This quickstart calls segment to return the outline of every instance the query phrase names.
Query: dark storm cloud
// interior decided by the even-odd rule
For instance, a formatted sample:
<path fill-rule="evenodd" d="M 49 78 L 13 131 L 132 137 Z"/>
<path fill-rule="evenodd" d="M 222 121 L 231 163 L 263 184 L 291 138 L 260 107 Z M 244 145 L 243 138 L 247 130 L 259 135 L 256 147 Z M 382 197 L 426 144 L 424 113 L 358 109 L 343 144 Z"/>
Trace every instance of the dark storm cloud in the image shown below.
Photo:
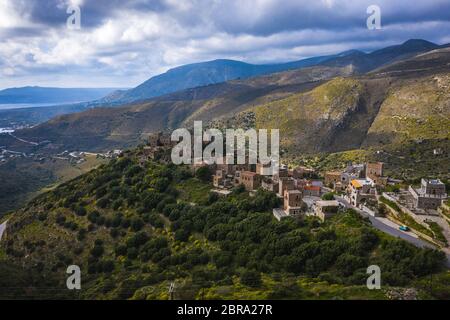
<path fill-rule="evenodd" d="M 84 1 L 80 6 L 82 17 L 83 26 L 87 28 L 95 27 L 101 25 L 105 19 L 118 15 L 122 12 L 130 10 L 163 11 L 167 8 L 163 0 L 137 1 L 111 0 L 92 0 L 90 1 Z M 16 8 L 23 14 L 29 14 L 32 21 L 41 24 L 56 27 L 65 25 L 68 15 L 66 11 L 70 3 L 68 0 L 29 0 L 15 3 Z"/>
<path fill-rule="evenodd" d="M 247 11 L 239 11 L 240 3 L 230 1 L 217 6 L 215 10 L 215 24 L 226 32 L 238 34 L 243 33 L 248 33 L 256 35 L 267 35 L 285 31 L 303 29 L 315 29 L 338 30 L 347 29 L 364 26 L 368 15 L 366 11 L 369 6 L 374 5 L 380 6 L 383 24 L 414 23 L 433 21 L 450 21 L 450 0 L 414 1 L 406 0 L 388 1 L 383 0 L 341 1 L 331 1 L 265 1 L 259 13 L 256 9 L 252 16 L 252 7 Z M 230 11 L 237 13 L 237 17 L 229 15 Z"/>
<path fill-rule="evenodd" d="M 450 0 L 314 0 L 133 0 L 0 0 L 0 36 L 2 40 L 0 47 L 0 81 L 20 84 L 25 78 L 30 83 L 44 81 L 57 85 L 56 81 L 68 81 L 64 85 L 70 85 L 72 80 L 84 84 L 104 82 L 105 86 L 127 86 L 138 83 L 155 74 L 177 65 L 219 58 L 237 59 L 255 63 L 276 62 L 295 60 L 311 56 L 335 53 L 350 49 L 369 51 L 390 45 L 401 43 L 411 38 L 420 38 L 439 43 L 450 42 Z M 70 3 L 79 4 L 81 9 L 81 30 L 69 31 L 66 26 L 67 15 L 66 10 Z M 382 29 L 373 31 L 366 28 L 367 8 L 371 5 L 378 5 L 381 10 Z"/>

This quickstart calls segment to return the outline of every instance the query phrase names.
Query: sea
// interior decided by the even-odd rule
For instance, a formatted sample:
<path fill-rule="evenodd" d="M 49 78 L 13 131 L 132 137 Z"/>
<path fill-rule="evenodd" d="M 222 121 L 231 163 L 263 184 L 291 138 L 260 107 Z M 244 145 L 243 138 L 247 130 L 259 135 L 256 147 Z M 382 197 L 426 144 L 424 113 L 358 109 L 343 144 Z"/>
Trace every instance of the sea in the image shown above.
<path fill-rule="evenodd" d="M 44 107 L 49 106 L 53 106 L 58 104 L 52 103 L 30 103 L 28 104 L 0 104 L 0 110 L 7 110 L 25 108 Z"/>

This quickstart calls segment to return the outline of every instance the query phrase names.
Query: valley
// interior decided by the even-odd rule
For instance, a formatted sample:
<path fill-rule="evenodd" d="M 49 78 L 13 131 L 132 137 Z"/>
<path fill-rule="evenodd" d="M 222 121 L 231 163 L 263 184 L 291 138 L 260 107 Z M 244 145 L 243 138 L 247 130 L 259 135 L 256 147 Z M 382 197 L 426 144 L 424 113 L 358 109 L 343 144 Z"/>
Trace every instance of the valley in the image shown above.
<path fill-rule="evenodd" d="M 39 154 L 51 158 L 66 150 L 100 153 L 110 150 L 134 147 L 143 142 L 149 134 L 159 131 L 168 131 L 180 127 L 191 127 L 194 120 L 201 120 L 213 127 L 280 128 L 283 157 L 294 164 L 307 163 L 318 169 L 332 165 L 336 167 L 342 165 L 347 161 L 357 161 L 358 157 L 348 157 L 352 150 L 359 150 L 356 155 L 364 154 L 364 158 L 392 163 L 394 174 L 397 178 L 412 180 L 422 176 L 449 178 L 446 164 L 450 164 L 448 149 L 449 129 L 449 118 L 450 54 L 448 48 L 432 50 L 414 57 L 394 62 L 363 75 L 356 75 L 352 67 L 314 66 L 189 89 L 144 101 L 116 107 L 97 107 L 78 113 L 77 105 L 62 106 L 57 112 L 64 114 L 38 125 L 45 107 L 25 111 L 28 117 L 35 116 L 36 125 L 7 134 L 0 134 L 0 146 L 17 154 Z M 11 110 L 10 116 L 17 120 L 16 110 Z M 434 150 L 443 150 L 441 155 L 433 155 Z M 37 191 L 35 186 L 29 190 Z M 416 66 L 412 71 L 409 66 Z"/>
<path fill-rule="evenodd" d="M 304 195 L 312 204 L 322 200 L 320 190 L 328 190 L 332 198 L 344 199 L 344 192 L 324 184 L 326 172 L 345 171 L 349 164 L 384 163 L 390 184 L 376 191 L 378 202 L 382 192 L 420 183 L 424 177 L 448 188 L 450 160 L 450 50 L 423 40 L 410 40 L 401 44 L 367 53 L 355 50 L 336 55 L 312 58 L 279 65 L 253 65 L 230 60 L 217 60 L 175 68 L 150 79 L 133 89 L 116 91 L 94 101 L 37 108 L 0 110 L 0 127 L 10 129 L 0 133 L 0 266 L 0 298 L 119 299 L 170 299 L 167 287 L 175 287 L 175 299 L 390 299 L 397 296 L 424 299 L 449 298 L 449 279 L 445 255 L 437 250 L 416 247 L 394 236 L 399 233 L 397 222 L 418 227 L 433 245 L 443 246 L 442 230 L 431 221 L 429 226 L 418 226 L 398 210 L 387 234 L 374 227 L 375 218 L 361 216 L 361 208 L 349 205 L 328 220 L 307 214 L 298 219 L 274 219 L 272 210 L 280 207 L 283 196 L 261 188 L 248 190 L 244 184 L 212 191 L 213 172 L 207 167 L 176 166 L 168 162 L 168 154 L 155 151 L 148 138 L 157 132 L 167 136 L 176 128 L 191 128 L 194 121 L 202 121 L 209 128 L 280 129 L 281 155 L 287 173 L 295 167 L 315 175 L 305 177 L 319 183 L 319 195 Z M 70 264 L 80 265 L 84 277 L 82 292 L 65 291 L 65 267 Z M 365 283 L 367 265 L 381 265 L 383 272 L 383 290 L 367 290 Z M 443 285 L 431 293 L 428 289 L 428 279 L 432 274 Z M 303 191 L 313 193 L 317 186 L 309 185 Z"/>

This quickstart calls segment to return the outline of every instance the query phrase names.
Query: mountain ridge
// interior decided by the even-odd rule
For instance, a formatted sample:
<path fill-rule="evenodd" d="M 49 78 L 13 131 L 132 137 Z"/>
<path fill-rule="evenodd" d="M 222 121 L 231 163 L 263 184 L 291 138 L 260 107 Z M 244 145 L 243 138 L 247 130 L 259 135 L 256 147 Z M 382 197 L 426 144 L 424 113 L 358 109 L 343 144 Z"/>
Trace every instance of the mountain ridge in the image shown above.
<path fill-rule="evenodd" d="M 115 108 L 96 108 L 80 113 L 60 116 L 33 128 L 16 132 L 18 136 L 30 141 L 40 141 L 49 140 L 55 145 L 74 149 L 103 151 L 107 149 L 133 146 L 137 144 L 149 134 L 153 132 L 190 126 L 195 119 L 207 122 L 230 118 L 243 112 L 252 111 L 255 107 L 263 105 L 274 105 L 294 95 L 305 94 L 303 105 L 307 107 L 312 103 L 325 110 L 333 111 L 333 94 L 338 102 L 349 91 L 342 86 L 345 82 L 339 82 L 328 91 L 327 80 L 332 84 L 335 77 L 343 77 L 360 83 L 369 89 L 359 94 L 352 108 L 356 118 L 351 113 L 334 124 L 333 131 L 323 136 L 324 142 L 316 139 L 307 140 L 304 145 L 296 149 L 297 152 L 337 152 L 359 147 L 377 145 L 377 139 L 370 138 L 364 142 L 371 124 L 388 93 L 404 83 L 408 85 L 405 92 L 409 95 L 414 85 L 414 81 L 423 83 L 431 91 L 432 97 L 437 97 L 437 87 L 432 85 L 433 77 L 440 76 L 441 85 L 447 85 L 447 75 L 450 71 L 450 50 L 439 48 L 415 56 L 393 62 L 365 75 L 355 74 L 353 65 L 340 68 L 325 66 L 316 66 L 254 77 L 242 80 L 236 80 L 184 90 Z M 18 142 L 7 141 L 8 137 L 3 136 L 0 140 L 0 145 L 16 147 Z M 327 95 L 332 92 L 328 102 L 318 95 Z M 425 108 L 436 108 L 431 102 Z M 347 146 L 339 141 L 352 141 Z M 415 41 L 405 44 L 408 48 Z M 318 115 L 311 124 L 320 119 Z M 362 53 L 352 52 L 358 56 Z M 273 125 L 281 127 L 281 123 Z"/>
<path fill-rule="evenodd" d="M 339 53 L 331 55 L 312 57 L 296 61 L 272 64 L 252 64 L 241 61 L 226 59 L 219 59 L 189 64 L 173 68 L 162 74 L 154 76 L 132 89 L 120 92 L 116 92 L 112 95 L 104 98 L 103 102 L 124 103 L 148 99 L 186 89 L 240 79 L 246 79 L 252 77 L 301 68 L 322 65 L 337 67 L 353 65 L 357 73 L 364 73 L 403 58 L 407 58 L 415 54 L 441 47 L 431 42 L 420 39 L 410 39 L 401 44 L 387 47 L 367 53 L 356 49 L 352 49 Z"/>

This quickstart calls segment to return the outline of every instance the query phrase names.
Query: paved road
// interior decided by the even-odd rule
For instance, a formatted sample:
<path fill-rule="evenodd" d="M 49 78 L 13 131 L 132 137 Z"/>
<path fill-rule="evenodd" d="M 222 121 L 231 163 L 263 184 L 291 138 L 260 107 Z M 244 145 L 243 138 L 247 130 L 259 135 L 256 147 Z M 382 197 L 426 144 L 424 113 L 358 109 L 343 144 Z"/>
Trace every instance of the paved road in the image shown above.
<path fill-rule="evenodd" d="M 433 248 L 437 248 L 429 243 L 420 239 L 418 236 L 411 232 L 405 232 L 398 229 L 399 226 L 396 228 L 386 223 L 379 218 L 368 215 L 363 215 L 368 217 L 374 227 L 382 231 L 391 235 L 405 240 L 413 244 L 418 247 L 425 248 L 423 247 Z"/>
<path fill-rule="evenodd" d="M 415 234 L 412 232 L 405 232 L 398 229 L 399 225 L 397 225 L 391 221 L 384 221 L 388 219 L 378 217 L 374 217 L 363 211 L 350 205 L 350 203 L 343 198 L 339 197 L 336 197 L 339 202 L 343 203 L 346 207 L 351 208 L 355 210 L 363 216 L 369 218 L 372 226 L 381 231 L 395 237 L 400 238 L 418 247 L 423 248 L 427 248 L 438 249 L 442 251 L 446 254 L 447 259 L 446 266 L 450 269 L 450 249 L 448 248 L 441 249 L 428 242 L 421 239 Z"/>
<path fill-rule="evenodd" d="M 7 221 L 4 222 L 4 223 L 0 225 L 0 239 L 1 241 L 4 232 L 6 228 Z"/>
<path fill-rule="evenodd" d="M 19 138 L 11 133 L 12 132 L 7 133 L 12 137 L 21 142 L 36 146 L 40 145 L 38 143 L 29 141 Z"/>

